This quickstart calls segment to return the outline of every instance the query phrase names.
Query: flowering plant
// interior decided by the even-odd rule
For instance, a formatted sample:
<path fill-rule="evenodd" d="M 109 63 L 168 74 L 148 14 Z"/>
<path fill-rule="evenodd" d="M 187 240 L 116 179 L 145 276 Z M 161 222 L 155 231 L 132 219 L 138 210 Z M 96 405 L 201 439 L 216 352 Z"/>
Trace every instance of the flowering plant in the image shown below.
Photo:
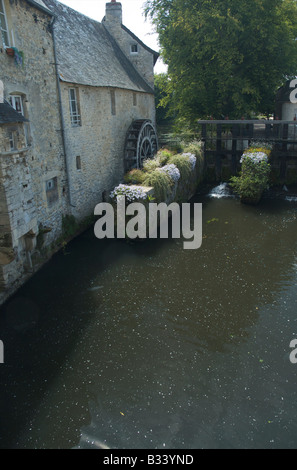
<path fill-rule="evenodd" d="M 172 164 L 168 164 L 158 169 L 158 171 L 164 172 L 166 174 L 172 179 L 175 183 L 179 181 L 180 177 L 180 172 L 176 165 Z"/>
<path fill-rule="evenodd" d="M 240 161 L 242 165 L 241 169 L 240 176 L 233 176 L 230 181 L 230 185 L 240 196 L 242 202 L 246 202 L 256 204 L 260 201 L 263 192 L 268 186 L 270 170 L 270 165 L 268 162 L 268 155 L 263 152 L 257 151 L 254 149 L 249 149 L 244 152 Z"/>
<path fill-rule="evenodd" d="M 249 159 L 251 162 L 256 163 L 260 163 L 263 161 L 267 162 L 268 161 L 268 157 L 266 153 L 262 152 L 255 151 L 251 151 L 249 152 L 245 152 L 242 156 L 240 162 L 241 163 L 243 163 L 245 159 Z"/>
<path fill-rule="evenodd" d="M 110 194 L 111 199 L 119 197 L 125 197 L 128 202 L 131 202 L 135 200 L 143 199 L 143 200 L 147 199 L 147 194 L 145 190 L 142 187 L 138 186 L 130 186 L 123 184 L 119 184 Z"/>
<path fill-rule="evenodd" d="M 183 153 L 182 156 L 187 157 L 191 164 L 192 168 L 193 171 L 194 169 L 195 168 L 197 159 L 195 155 L 191 153 L 187 152 L 189 153 Z"/>

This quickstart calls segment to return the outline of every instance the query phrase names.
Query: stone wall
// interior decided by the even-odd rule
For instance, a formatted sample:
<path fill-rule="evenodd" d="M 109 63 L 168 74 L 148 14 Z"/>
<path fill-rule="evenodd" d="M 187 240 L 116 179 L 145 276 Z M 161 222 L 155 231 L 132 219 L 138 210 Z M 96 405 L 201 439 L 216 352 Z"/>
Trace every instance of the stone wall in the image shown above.
<path fill-rule="evenodd" d="M 297 116 L 297 104 L 291 103 L 292 102 L 287 102 L 282 105 L 282 112 L 281 119 L 284 120 L 289 121 L 293 121 L 295 116 Z"/>
<path fill-rule="evenodd" d="M 81 125 L 73 127 L 71 125 L 69 106 L 69 90 L 74 85 L 62 83 L 61 87 L 64 116 L 66 148 L 70 190 L 72 207 L 71 212 L 78 220 L 93 213 L 96 204 L 102 201 L 102 194 L 109 191 L 123 178 L 124 170 L 124 149 L 126 134 L 132 121 L 142 118 L 155 119 L 154 96 L 146 93 L 136 93 L 128 90 L 124 90 L 83 86 L 75 87 L 79 103 L 81 119 Z"/>
<path fill-rule="evenodd" d="M 126 133 L 134 119 L 149 119 L 155 122 L 155 108 L 153 92 L 138 92 L 134 90 L 71 84 L 61 80 L 58 87 L 55 54 L 52 32 L 52 16 L 23 0 L 4 0 L 6 9 L 11 46 L 15 46 L 20 62 L 7 54 L 0 37 L 0 78 L 4 85 L 4 98 L 12 104 L 16 99 L 21 102 L 23 114 L 29 121 L 21 124 L 0 125 L 0 301 L 1 304 L 52 255 L 63 238 L 63 221 L 66 215 L 73 215 L 78 222 L 92 214 L 96 205 L 102 200 L 104 192 L 108 192 L 122 179 L 124 172 L 124 149 Z M 70 116 L 69 91 L 72 86 L 77 90 L 81 125 L 72 126 Z M 15 148 L 11 148 L 10 135 L 12 129 L 18 141 Z M 150 55 L 147 66 L 152 78 L 153 70 L 153 55 Z M 61 93 L 62 115 L 61 113 L 59 89 Z"/>
<path fill-rule="evenodd" d="M 135 67 L 151 87 L 154 87 L 154 76 L 153 72 L 154 62 L 154 57 L 152 53 L 145 47 L 132 35 L 125 29 L 121 27 L 121 29 L 114 31 L 113 33 L 116 37 L 118 43 L 123 51 Z M 137 52 L 133 52 L 132 49 L 137 44 Z"/>
<path fill-rule="evenodd" d="M 51 16 L 31 6 L 22 0 L 16 1 L 4 0 L 10 34 L 10 44 L 15 46 L 23 58 L 23 64 L 17 64 L 15 57 L 9 57 L 4 48 L 0 48 L 0 78 L 4 84 L 4 98 L 8 101 L 20 97 L 25 117 L 29 119 L 29 123 L 14 126 L 15 132 L 23 134 L 23 140 L 21 152 L 17 149 L 9 150 L 8 126 L 1 126 L 0 147 L 0 177 L 2 220 L 0 230 L 2 237 L 11 239 L 11 247 L 15 257 L 10 263 L 6 255 L 7 247 L 2 245 L 2 280 L 6 289 L 0 296 L 0 302 L 26 278 L 25 271 L 33 269 L 31 258 L 36 248 L 36 241 L 41 225 L 51 228 L 44 240 L 48 247 L 62 232 L 62 214 L 67 212 L 66 183 L 64 158 L 62 142 L 53 45 L 50 29 Z M 47 182 L 56 177 L 58 196 L 55 203 L 48 204 Z"/>
<path fill-rule="evenodd" d="M 61 134 L 53 43 L 50 28 L 51 17 L 30 6 L 27 2 L 21 0 L 17 2 L 6 2 L 6 11 L 17 49 L 24 54 L 24 66 L 17 66 L 14 58 L 9 57 L 2 48 L 0 56 L 0 62 L 1 78 L 4 83 L 4 95 L 7 100 L 14 95 L 21 96 L 25 115 L 30 121 L 27 127 L 27 142 L 28 148 L 27 157 L 28 170 L 32 176 L 34 199 L 39 223 L 52 227 L 52 231 L 48 238 L 48 242 L 54 239 L 61 229 L 61 224 L 57 223 L 61 218 L 61 214 L 67 210 L 67 199 L 63 196 L 66 192 L 65 167 Z M 49 206 L 46 191 L 46 182 L 57 177 L 59 198 L 56 203 Z"/>
<path fill-rule="evenodd" d="M 154 75 L 153 71 L 154 65 L 154 53 L 148 48 L 132 33 L 122 25 L 122 5 L 118 2 L 114 3 L 106 3 L 106 14 L 103 23 L 115 39 L 122 50 L 138 71 L 140 74 L 153 89 L 154 87 Z M 133 51 L 133 46 L 137 45 L 137 51 Z"/>

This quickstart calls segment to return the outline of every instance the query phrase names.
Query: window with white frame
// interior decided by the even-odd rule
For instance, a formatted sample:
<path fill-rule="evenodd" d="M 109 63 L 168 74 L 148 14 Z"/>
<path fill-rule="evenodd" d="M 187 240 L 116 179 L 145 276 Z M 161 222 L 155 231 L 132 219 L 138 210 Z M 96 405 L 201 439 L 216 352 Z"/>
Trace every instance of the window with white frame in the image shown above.
<path fill-rule="evenodd" d="M 78 90 L 75 88 L 70 88 L 69 91 L 69 97 L 70 113 L 71 125 L 74 126 L 81 126 L 81 120 L 78 95 Z"/>
<path fill-rule="evenodd" d="M 23 105 L 22 96 L 18 95 L 11 95 L 9 98 L 10 103 L 13 108 L 18 112 L 24 116 L 24 110 Z"/>
<path fill-rule="evenodd" d="M 9 35 L 8 31 L 7 20 L 4 3 L 4 0 L 0 0 L 0 31 L 4 47 L 8 47 L 9 45 Z"/>
<path fill-rule="evenodd" d="M 25 111 L 23 102 L 25 101 L 25 95 L 21 96 L 22 95 L 10 95 L 9 100 L 9 101 L 11 105 L 16 111 L 22 115 L 27 118 L 26 114 L 25 116 Z M 25 143 L 27 147 L 30 142 L 30 132 L 29 123 L 24 123 Z"/>

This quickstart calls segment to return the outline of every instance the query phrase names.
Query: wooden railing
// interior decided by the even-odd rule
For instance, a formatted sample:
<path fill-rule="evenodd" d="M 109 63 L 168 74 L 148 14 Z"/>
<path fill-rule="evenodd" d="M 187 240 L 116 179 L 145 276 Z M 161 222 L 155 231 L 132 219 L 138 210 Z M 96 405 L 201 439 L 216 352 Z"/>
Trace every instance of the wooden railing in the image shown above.
<path fill-rule="evenodd" d="M 283 157 L 297 157 L 297 121 L 265 120 L 200 120 L 198 123 L 198 136 L 204 143 L 204 151 L 206 157 L 212 156 L 215 161 L 215 166 L 219 169 L 222 157 L 230 157 L 232 172 L 235 173 L 239 159 L 245 149 L 253 142 L 269 141 L 273 144 L 274 154 Z"/>

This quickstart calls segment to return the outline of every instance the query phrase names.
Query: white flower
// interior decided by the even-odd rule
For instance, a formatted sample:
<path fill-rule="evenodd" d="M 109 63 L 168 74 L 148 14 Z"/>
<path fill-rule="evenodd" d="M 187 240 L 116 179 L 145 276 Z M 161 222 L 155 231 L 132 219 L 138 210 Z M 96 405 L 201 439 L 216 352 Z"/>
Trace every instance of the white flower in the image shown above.
<path fill-rule="evenodd" d="M 143 188 L 139 186 L 132 186 L 121 184 L 120 183 L 110 194 L 110 198 L 114 198 L 121 197 L 119 198 L 125 197 L 128 202 L 131 202 L 135 200 L 143 199 L 143 200 L 147 199 L 147 194 Z"/>
<path fill-rule="evenodd" d="M 176 165 L 172 164 L 169 164 L 157 169 L 160 171 L 168 175 L 175 183 L 179 181 L 180 177 L 180 172 Z"/>
<path fill-rule="evenodd" d="M 263 161 L 268 161 L 268 156 L 263 152 L 246 152 L 248 153 L 244 153 L 241 158 L 240 163 L 244 163 L 242 162 L 246 159 L 249 159 L 255 163 L 259 163 Z"/>
<path fill-rule="evenodd" d="M 182 156 L 184 156 L 188 158 L 191 164 L 192 168 L 193 171 L 196 165 L 196 162 L 197 160 L 195 155 L 190 153 L 183 153 Z"/>

